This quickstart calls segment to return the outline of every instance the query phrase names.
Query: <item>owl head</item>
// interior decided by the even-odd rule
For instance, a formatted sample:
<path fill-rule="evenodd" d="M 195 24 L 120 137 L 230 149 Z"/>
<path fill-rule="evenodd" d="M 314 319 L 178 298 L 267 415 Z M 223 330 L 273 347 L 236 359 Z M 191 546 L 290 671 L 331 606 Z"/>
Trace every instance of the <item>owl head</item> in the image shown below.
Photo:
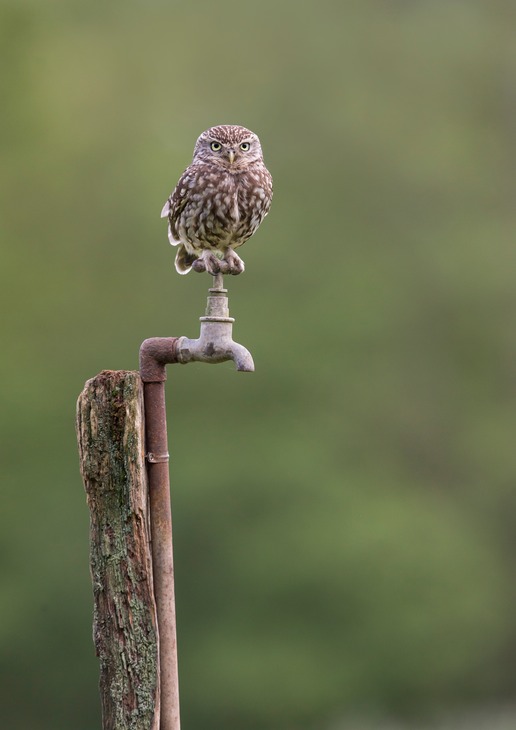
<path fill-rule="evenodd" d="M 194 151 L 194 161 L 200 160 L 214 164 L 234 171 L 247 169 L 250 164 L 263 160 L 262 150 L 258 136 L 246 128 L 236 125 L 220 125 L 211 128 L 202 133 L 197 140 Z"/>

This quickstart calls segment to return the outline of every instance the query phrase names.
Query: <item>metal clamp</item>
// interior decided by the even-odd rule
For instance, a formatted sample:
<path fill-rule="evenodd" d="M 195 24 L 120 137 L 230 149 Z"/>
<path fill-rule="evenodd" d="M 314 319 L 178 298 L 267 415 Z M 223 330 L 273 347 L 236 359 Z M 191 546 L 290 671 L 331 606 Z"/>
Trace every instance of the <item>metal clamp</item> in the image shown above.
<path fill-rule="evenodd" d="M 146 458 L 149 463 L 164 463 L 169 461 L 169 455 L 168 453 L 160 454 L 155 454 L 151 452 L 150 452 L 146 454 Z"/>

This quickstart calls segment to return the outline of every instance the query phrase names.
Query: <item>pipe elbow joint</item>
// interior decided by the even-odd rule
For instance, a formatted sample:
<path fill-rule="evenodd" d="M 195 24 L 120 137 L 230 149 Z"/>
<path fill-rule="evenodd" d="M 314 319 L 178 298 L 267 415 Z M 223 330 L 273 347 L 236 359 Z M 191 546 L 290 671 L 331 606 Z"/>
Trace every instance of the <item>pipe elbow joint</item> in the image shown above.
<path fill-rule="evenodd" d="M 179 338 L 173 337 L 164 338 L 160 337 L 153 337 L 145 340 L 141 345 L 139 358 L 140 362 L 140 374 L 143 382 L 161 382 L 167 379 L 165 365 L 177 362 L 177 344 Z"/>

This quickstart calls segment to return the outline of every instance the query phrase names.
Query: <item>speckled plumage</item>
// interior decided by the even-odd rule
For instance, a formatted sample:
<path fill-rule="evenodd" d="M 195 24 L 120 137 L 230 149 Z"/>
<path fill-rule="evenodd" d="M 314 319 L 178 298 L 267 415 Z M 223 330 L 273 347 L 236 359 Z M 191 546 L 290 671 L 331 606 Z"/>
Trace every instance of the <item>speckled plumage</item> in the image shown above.
<path fill-rule="evenodd" d="M 184 275 L 193 268 L 197 271 L 207 271 L 212 274 L 221 273 L 240 274 L 244 269 L 243 260 L 233 251 L 253 235 L 269 210 L 272 197 L 272 178 L 264 164 L 260 141 L 254 133 L 244 127 L 233 125 L 220 125 L 207 130 L 200 135 L 195 146 L 192 164 L 184 171 L 171 195 L 166 202 L 161 215 L 169 220 L 168 236 L 171 244 L 178 247 L 175 263 L 177 271 Z"/>

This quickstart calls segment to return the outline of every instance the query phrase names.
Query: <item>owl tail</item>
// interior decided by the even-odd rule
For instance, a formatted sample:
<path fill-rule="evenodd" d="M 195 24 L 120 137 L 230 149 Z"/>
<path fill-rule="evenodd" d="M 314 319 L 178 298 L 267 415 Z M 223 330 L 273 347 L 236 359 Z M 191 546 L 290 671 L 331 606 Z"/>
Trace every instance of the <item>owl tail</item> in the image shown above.
<path fill-rule="evenodd" d="M 175 259 L 175 267 L 178 273 L 183 275 L 189 273 L 192 267 L 193 262 L 197 259 L 197 256 L 188 253 L 183 245 L 179 245 L 177 251 Z"/>

